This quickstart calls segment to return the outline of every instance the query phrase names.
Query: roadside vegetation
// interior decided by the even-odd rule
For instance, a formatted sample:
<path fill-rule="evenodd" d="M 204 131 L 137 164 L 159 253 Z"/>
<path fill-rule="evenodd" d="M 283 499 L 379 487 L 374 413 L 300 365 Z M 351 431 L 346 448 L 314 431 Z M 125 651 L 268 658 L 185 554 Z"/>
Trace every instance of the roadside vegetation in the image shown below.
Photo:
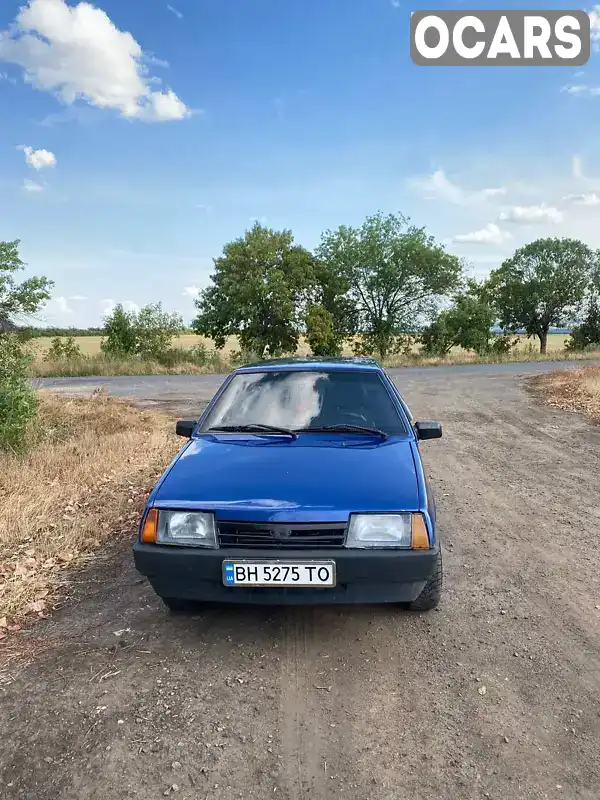
<path fill-rule="evenodd" d="M 0 454 L 0 639 L 20 626 L 28 616 L 43 616 L 50 612 L 59 598 L 69 593 L 65 570 L 91 557 L 106 541 L 122 531 L 130 534 L 137 524 L 148 491 L 179 447 L 170 418 L 162 414 L 140 411 L 125 403 L 98 393 L 91 398 L 72 398 L 41 391 L 37 397 L 37 412 L 24 432 L 18 453 L 7 450 Z"/>
<path fill-rule="evenodd" d="M 377 214 L 358 227 L 341 226 L 333 231 L 325 231 L 313 253 L 295 242 L 291 231 L 276 231 L 257 223 L 241 237 L 225 245 L 221 256 L 215 259 L 210 283 L 196 299 L 197 314 L 189 329 L 179 315 L 164 310 L 159 302 L 132 313 L 118 306 L 105 320 L 103 329 L 89 329 L 97 338 L 76 336 L 80 331 L 50 330 L 50 344 L 30 328 L 20 328 L 21 340 L 29 339 L 27 352 L 33 356 L 27 368 L 30 376 L 71 376 L 163 373 L 225 372 L 245 361 L 288 355 L 311 353 L 319 356 L 372 355 L 388 366 L 532 360 L 536 351 L 542 359 L 595 357 L 600 351 L 600 253 L 577 239 L 541 238 L 519 249 L 480 283 L 468 277 L 469 265 L 451 254 L 426 231 L 400 214 Z M 571 330 L 558 347 L 551 331 L 566 326 Z M 3 244 L 17 255 L 18 242 Z"/>

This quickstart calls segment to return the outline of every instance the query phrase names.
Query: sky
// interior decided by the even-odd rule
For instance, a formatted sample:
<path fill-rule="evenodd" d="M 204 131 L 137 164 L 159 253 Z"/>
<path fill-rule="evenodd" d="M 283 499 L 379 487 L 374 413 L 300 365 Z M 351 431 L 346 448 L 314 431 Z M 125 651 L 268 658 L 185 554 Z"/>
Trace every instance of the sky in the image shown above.
<path fill-rule="evenodd" d="M 408 55 L 411 10 L 473 8 L 476 3 L 429 1 L 421 6 L 402 0 L 172 0 L 97 0 L 97 4 L 59 0 L 2 0 L 0 7 L 0 240 L 20 240 L 27 275 L 44 274 L 55 282 L 52 299 L 37 318 L 38 324 L 95 327 L 119 301 L 132 310 L 154 301 L 192 321 L 196 292 L 205 286 L 225 243 L 242 235 L 257 220 L 276 229 L 291 229 L 300 245 L 315 248 L 322 232 L 342 224 L 358 225 L 373 212 L 401 212 L 468 261 L 472 275 L 481 278 L 524 243 L 543 236 L 573 236 L 600 248 L 600 5 L 588 4 L 596 48 L 586 67 L 417 67 Z M 486 8 L 566 9 L 583 7 L 569 0 L 517 2 L 478 4 Z"/>

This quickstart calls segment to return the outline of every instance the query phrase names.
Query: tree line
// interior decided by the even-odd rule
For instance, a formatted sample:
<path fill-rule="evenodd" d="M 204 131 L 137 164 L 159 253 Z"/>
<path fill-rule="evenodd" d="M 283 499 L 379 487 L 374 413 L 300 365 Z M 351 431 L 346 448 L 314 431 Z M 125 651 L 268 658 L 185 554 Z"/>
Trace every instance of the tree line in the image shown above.
<path fill-rule="evenodd" d="M 198 313 L 192 327 L 199 334 L 212 339 L 220 350 L 229 336 L 237 336 L 243 349 L 259 358 L 295 352 L 301 335 L 305 335 L 314 355 L 339 356 L 346 342 L 352 342 L 355 354 L 376 355 L 382 360 L 413 347 L 418 341 L 426 353 L 443 356 L 457 345 L 480 354 L 508 352 L 515 344 L 514 333 L 519 329 L 538 339 L 541 354 L 546 352 L 550 328 L 576 323 L 570 346 L 579 349 L 600 343 L 600 251 L 595 251 L 579 240 L 567 238 L 541 238 L 519 249 L 480 283 L 467 277 L 465 262 L 450 253 L 423 228 L 415 226 L 402 214 L 368 216 L 360 227 L 343 226 L 323 233 L 314 253 L 295 242 L 291 230 L 276 231 L 257 223 L 241 237 L 225 245 L 221 256 L 215 260 L 210 284 L 196 300 Z M 492 335 L 493 325 L 500 325 L 504 335 Z"/>

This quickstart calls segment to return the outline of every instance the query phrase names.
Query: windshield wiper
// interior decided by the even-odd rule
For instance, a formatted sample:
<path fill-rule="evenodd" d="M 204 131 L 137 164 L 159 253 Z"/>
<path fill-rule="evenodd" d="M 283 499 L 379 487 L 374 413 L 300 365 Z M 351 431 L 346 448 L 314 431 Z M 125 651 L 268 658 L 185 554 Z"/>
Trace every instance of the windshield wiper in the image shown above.
<path fill-rule="evenodd" d="M 266 432 L 289 436 L 293 439 L 297 439 L 297 433 L 294 431 L 283 427 L 273 426 L 265 424 L 255 423 L 257 424 L 223 425 L 209 428 L 207 432 L 211 433 L 216 432 L 242 432 L 255 433 Z"/>
<path fill-rule="evenodd" d="M 302 429 L 302 432 L 318 432 L 363 433 L 378 436 L 384 439 L 388 438 L 388 434 L 378 428 L 342 423 L 344 424 L 331 425 L 320 427 L 313 427 Z"/>

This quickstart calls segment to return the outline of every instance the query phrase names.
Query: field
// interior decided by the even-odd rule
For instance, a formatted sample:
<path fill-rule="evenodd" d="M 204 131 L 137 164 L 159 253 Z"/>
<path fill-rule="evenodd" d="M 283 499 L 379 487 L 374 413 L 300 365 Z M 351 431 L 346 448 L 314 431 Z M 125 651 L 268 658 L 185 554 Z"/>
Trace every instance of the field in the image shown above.
<path fill-rule="evenodd" d="M 175 347 L 188 349 L 203 342 L 209 349 L 213 349 L 214 345 L 211 340 L 192 334 L 185 334 L 176 338 L 173 343 Z M 97 355 L 100 351 L 101 336 L 91 336 L 89 337 L 75 337 L 75 341 L 84 355 Z M 548 353 L 559 352 L 564 349 L 565 342 L 569 337 L 565 334 L 551 334 L 548 338 Z M 34 350 L 39 357 L 50 347 L 51 339 L 42 337 L 33 341 Z M 536 352 L 539 348 L 538 340 L 529 339 L 525 336 L 520 336 L 519 349 L 525 351 L 531 344 Z M 226 358 L 232 351 L 239 350 L 239 344 L 236 338 L 230 336 L 222 353 Z M 308 344 L 302 339 L 298 349 L 298 354 L 303 355 L 309 352 Z M 351 354 L 351 350 L 348 346 L 345 354 Z"/>

